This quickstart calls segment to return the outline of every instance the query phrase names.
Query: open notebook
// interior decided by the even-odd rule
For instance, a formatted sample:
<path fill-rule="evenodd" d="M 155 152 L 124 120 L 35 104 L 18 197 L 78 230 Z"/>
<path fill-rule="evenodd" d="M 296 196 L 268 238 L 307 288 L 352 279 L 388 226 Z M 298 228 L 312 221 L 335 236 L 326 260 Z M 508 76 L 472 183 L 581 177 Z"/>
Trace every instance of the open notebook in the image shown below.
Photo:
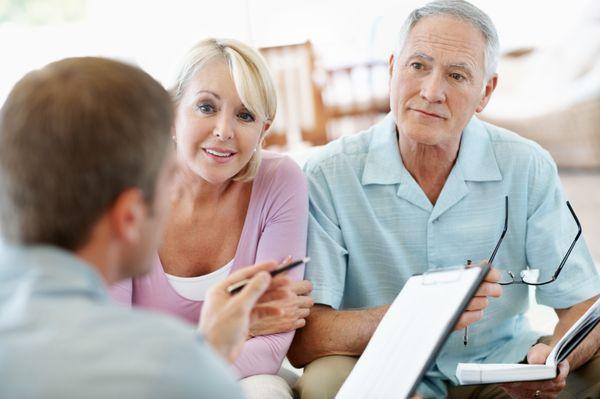
<path fill-rule="evenodd" d="M 355 399 L 405 398 L 410 396 L 433 361 L 436 355 L 489 270 L 489 266 L 481 267 L 448 269 L 411 277 L 397 296 L 380 323 L 364 352 L 335 398 L 342 399 Z"/>
<path fill-rule="evenodd" d="M 549 355 L 545 364 L 540 365 L 520 364 L 493 364 L 459 363 L 455 374 L 462 385 L 541 380 L 556 378 L 557 372 L 557 365 L 571 353 L 600 322 L 600 298 L 588 310 L 567 332 L 555 346 Z"/>

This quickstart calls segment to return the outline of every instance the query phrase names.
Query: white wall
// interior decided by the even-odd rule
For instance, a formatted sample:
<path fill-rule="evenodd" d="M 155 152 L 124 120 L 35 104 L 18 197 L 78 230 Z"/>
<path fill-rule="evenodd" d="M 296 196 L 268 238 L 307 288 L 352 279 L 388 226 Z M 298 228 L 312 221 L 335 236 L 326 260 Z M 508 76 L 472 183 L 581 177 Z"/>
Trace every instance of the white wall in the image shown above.
<path fill-rule="evenodd" d="M 222 36 L 238 38 L 256 46 L 273 45 L 310 39 L 314 43 L 324 65 L 338 65 L 371 58 L 386 58 L 393 47 L 398 28 L 409 11 L 423 2 L 407 0 L 403 1 L 375 0 L 352 2 L 345 0 L 313 0 L 293 1 L 271 0 L 224 0 L 216 1 L 194 0 L 146 1 L 138 0 L 87 0 L 87 15 L 84 20 L 76 24 L 31 27 L 7 23 L 0 25 L 0 49 L 1 59 L 0 102 L 4 99 L 13 84 L 27 71 L 66 56 L 89 55 L 102 55 L 124 59 L 137 63 L 163 82 L 168 83 L 178 57 L 193 43 L 205 36 Z M 504 48 L 532 45 L 548 45 L 560 41 L 577 22 L 584 8 L 594 4 L 593 0 L 547 1 L 529 0 L 472 0 L 490 15 L 497 25 Z"/>

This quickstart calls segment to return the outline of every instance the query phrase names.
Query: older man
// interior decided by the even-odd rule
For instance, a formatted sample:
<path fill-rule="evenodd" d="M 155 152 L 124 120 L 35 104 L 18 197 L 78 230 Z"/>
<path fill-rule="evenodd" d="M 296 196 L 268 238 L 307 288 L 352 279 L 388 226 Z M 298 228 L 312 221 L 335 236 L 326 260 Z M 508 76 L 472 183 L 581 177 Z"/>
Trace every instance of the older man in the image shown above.
<path fill-rule="evenodd" d="M 508 269 L 517 273 L 527 267 L 540 269 L 538 281 L 550 280 L 578 230 L 565 202 L 555 165 L 549 155 L 536 144 L 500 128 L 482 122 L 473 115 L 484 110 L 497 84 L 498 38 L 489 16 L 465 1 L 437 1 L 413 11 L 405 23 L 398 50 L 390 58 L 390 115 L 365 132 L 333 142 L 305 165 L 310 191 L 309 251 L 312 261 L 306 272 L 314 287 L 315 307 L 304 329 L 296 335 L 289 357 L 295 366 L 307 366 L 297 387 L 303 399 L 332 397 L 353 367 L 389 305 L 412 274 L 489 258 L 503 227 L 506 195 L 509 199 L 508 232 L 494 263 L 505 281 Z M 456 328 L 471 324 L 466 346 L 462 332 L 453 332 L 417 391 L 423 397 L 489 398 L 494 397 L 555 397 L 564 389 L 573 396 L 600 397 L 600 329 L 593 332 L 559 368 L 560 373 L 554 380 L 514 384 L 452 388 L 457 362 L 518 362 L 526 358 L 531 363 L 544 363 L 551 347 L 589 306 L 600 291 L 600 278 L 584 242 L 578 241 L 556 281 L 536 288 L 537 302 L 555 308 L 559 321 L 552 336 L 543 338 L 530 327 L 524 315 L 529 303 L 528 285 L 518 284 L 506 286 L 500 298 L 488 301 L 487 297 L 501 295 L 497 275 L 490 275 Z"/>
<path fill-rule="evenodd" d="M 211 289 L 203 309 L 202 336 L 191 326 L 170 318 L 111 305 L 105 286 L 118 280 L 147 272 L 160 240 L 162 224 L 168 208 L 174 161 L 170 132 L 173 121 L 172 100 L 160 84 L 138 68 L 101 58 L 78 58 L 59 61 L 27 75 L 15 85 L 0 112 L 0 222 L 1 230 L 0 259 L 0 397 L 7 398 L 199 398 L 239 398 L 243 396 L 227 363 L 237 356 L 246 338 L 251 311 L 272 280 L 266 271 L 277 266 L 269 262 L 239 271 Z M 251 277 L 250 283 L 233 298 L 227 291 L 227 285 Z"/>

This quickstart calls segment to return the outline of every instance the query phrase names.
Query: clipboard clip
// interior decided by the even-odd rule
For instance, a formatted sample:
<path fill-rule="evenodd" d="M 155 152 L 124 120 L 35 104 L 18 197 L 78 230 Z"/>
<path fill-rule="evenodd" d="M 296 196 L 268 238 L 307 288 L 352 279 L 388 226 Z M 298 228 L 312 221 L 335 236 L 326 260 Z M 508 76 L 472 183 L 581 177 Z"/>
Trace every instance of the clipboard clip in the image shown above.
<path fill-rule="evenodd" d="M 427 271 L 423 273 L 422 285 L 430 285 L 443 284 L 457 281 L 461 279 L 465 266 L 461 265 L 460 266 L 456 266 Z"/>

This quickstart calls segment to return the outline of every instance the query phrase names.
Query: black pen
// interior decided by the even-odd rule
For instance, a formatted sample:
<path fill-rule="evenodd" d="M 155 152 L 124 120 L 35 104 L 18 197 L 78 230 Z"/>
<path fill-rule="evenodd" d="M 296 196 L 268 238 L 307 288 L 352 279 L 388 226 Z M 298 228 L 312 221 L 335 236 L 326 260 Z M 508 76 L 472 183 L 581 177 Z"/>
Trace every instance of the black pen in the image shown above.
<path fill-rule="evenodd" d="M 463 342 L 464 346 L 467 346 L 468 344 L 468 327 L 467 325 L 464 329 L 464 333 Z M 473 263 L 472 262 L 471 260 L 467 260 L 466 265 L 469 266 Z"/>
<path fill-rule="evenodd" d="M 279 274 L 287 271 L 302 264 L 308 263 L 310 260 L 309 256 L 301 259 L 293 261 L 292 262 L 280 265 L 278 268 L 270 272 L 270 275 L 273 277 Z M 240 281 L 229 286 L 227 289 L 230 294 L 235 294 L 241 290 L 249 283 L 250 279 L 245 279 Z"/>

